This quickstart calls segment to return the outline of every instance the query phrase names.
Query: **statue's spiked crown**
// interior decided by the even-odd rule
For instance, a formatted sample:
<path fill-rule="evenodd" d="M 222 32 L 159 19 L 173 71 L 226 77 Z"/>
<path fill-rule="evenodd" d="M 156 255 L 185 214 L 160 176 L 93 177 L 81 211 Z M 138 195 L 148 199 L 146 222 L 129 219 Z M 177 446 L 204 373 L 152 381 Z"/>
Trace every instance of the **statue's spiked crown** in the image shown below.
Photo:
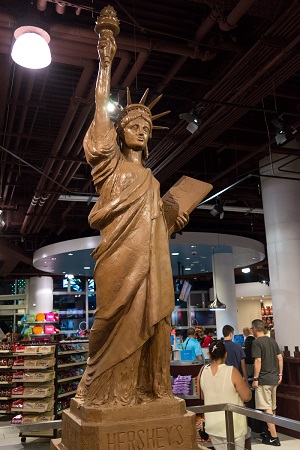
<path fill-rule="evenodd" d="M 127 86 L 127 105 L 119 113 L 115 120 L 117 129 L 120 125 L 123 120 L 126 116 L 131 116 L 131 115 L 135 116 L 140 113 L 143 116 L 149 120 L 152 124 L 154 120 L 163 116 L 169 113 L 171 111 L 166 111 L 152 116 L 151 110 L 161 98 L 162 94 L 156 97 L 149 105 L 145 105 L 146 100 L 148 95 L 149 89 L 147 88 L 141 99 L 138 103 L 132 103 L 130 91 Z M 167 127 L 152 125 L 153 129 L 169 129 Z"/>

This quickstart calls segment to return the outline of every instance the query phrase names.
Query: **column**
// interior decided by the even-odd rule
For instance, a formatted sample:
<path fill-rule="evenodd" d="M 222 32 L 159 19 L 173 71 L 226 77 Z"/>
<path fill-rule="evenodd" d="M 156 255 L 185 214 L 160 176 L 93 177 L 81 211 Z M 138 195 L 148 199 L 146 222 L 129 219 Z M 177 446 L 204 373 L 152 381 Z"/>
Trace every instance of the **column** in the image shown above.
<path fill-rule="evenodd" d="M 52 311 L 53 307 L 53 281 L 52 277 L 46 276 L 42 276 L 38 277 L 31 277 L 29 281 L 29 314 L 36 314 L 40 312 L 43 313 Z"/>
<path fill-rule="evenodd" d="M 268 178 L 261 177 L 261 183 L 265 223 L 271 292 L 276 340 L 281 348 L 286 344 L 293 353 L 295 346 L 299 345 L 300 309 L 299 277 L 300 273 L 300 206 L 299 199 L 300 183 L 300 161 L 293 156 L 275 155 L 271 166 L 269 157 L 260 162 L 260 174 L 274 176 L 274 178 Z M 299 180 L 292 180 L 287 178 L 298 178 Z M 284 177 L 285 179 L 275 178 L 277 176 Z"/>
<path fill-rule="evenodd" d="M 224 310 L 216 311 L 216 319 L 217 335 L 219 339 L 222 337 L 222 330 L 224 325 L 230 325 L 234 328 L 236 335 L 238 332 L 237 307 L 234 272 L 233 255 L 232 253 L 216 253 L 219 250 L 215 249 L 214 255 L 212 256 L 213 262 L 212 266 L 214 272 L 213 276 L 214 282 L 214 292 L 218 297 L 220 301 L 226 305 L 226 309 Z"/>

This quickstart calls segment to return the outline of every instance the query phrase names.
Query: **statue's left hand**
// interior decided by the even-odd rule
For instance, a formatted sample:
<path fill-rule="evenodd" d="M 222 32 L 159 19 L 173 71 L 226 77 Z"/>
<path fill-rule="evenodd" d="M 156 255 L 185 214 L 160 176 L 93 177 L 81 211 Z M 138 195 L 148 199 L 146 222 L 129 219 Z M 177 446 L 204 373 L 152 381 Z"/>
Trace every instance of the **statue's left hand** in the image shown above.
<path fill-rule="evenodd" d="M 175 231 L 178 231 L 185 227 L 188 224 L 189 220 L 189 214 L 186 212 L 185 212 L 178 215 L 176 220 L 175 223 Z"/>

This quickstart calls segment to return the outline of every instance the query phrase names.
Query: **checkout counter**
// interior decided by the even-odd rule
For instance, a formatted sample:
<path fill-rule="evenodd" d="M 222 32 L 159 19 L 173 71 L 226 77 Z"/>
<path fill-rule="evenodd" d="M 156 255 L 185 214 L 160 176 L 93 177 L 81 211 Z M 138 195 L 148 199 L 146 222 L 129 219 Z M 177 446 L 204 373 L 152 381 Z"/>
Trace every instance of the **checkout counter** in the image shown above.
<path fill-rule="evenodd" d="M 186 395 L 180 394 L 176 394 L 179 398 L 183 398 L 185 401 L 187 406 L 198 406 L 203 404 L 203 401 L 199 397 L 197 393 L 196 384 L 196 380 L 199 373 L 203 365 L 203 361 L 195 360 L 184 360 L 180 359 L 180 350 L 172 350 L 172 359 L 170 362 L 170 373 L 173 380 L 179 376 L 191 376 L 192 378 L 190 393 Z M 208 356 L 206 351 L 204 351 L 209 349 L 203 349 L 203 351 L 205 358 Z M 205 363 L 209 363 L 209 359 L 205 359 Z"/>

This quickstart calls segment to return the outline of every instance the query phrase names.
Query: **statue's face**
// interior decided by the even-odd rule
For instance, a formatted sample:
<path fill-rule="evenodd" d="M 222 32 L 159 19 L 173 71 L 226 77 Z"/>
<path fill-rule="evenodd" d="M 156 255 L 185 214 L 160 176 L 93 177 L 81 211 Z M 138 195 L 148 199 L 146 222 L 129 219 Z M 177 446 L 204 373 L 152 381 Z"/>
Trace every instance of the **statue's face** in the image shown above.
<path fill-rule="evenodd" d="M 150 127 L 147 121 L 142 118 L 138 118 L 128 123 L 124 129 L 124 138 L 126 145 L 134 150 L 138 151 L 142 151 L 147 145 L 150 135 Z"/>

